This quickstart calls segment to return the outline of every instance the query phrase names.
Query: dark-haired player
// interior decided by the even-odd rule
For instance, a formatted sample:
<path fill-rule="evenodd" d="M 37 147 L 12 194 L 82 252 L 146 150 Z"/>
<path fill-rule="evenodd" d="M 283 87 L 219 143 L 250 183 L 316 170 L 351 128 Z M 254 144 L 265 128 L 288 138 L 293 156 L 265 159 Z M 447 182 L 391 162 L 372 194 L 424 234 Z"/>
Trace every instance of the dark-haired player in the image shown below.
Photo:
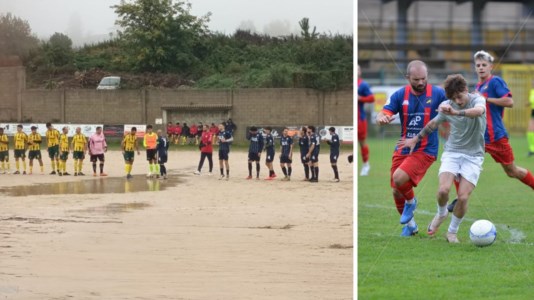
<path fill-rule="evenodd" d="M 107 152 L 107 145 L 105 137 L 102 131 L 102 127 L 98 126 L 95 133 L 90 137 L 89 142 L 89 148 L 90 160 L 92 163 L 93 172 L 93 176 L 97 176 L 97 159 L 99 162 L 100 176 L 108 176 L 104 171 L 105 156 L 105 152 Z"/>
<path fill-rule="evenodd" d="M 303 126 L 300 131 L 298 143 L 299 143 L 300 153 L 301 162 L 303 165 L 304 169 L 305 177 L 304 181 L 309 181 L 309 175 L 310 168 L 309 163 L 309 159 L 307 156 L 307 154 L 309 150 L 309 137 L 307 131 L 307 127 Z"/>
<path fill-rule="evenodd" d="M 0 128 L 0 160 L 2 167 L 2 174 L 9 174 L 10 170 L 9 159 L 9 141 L 8 137 L 4 132 L 4 128 Z"/>
<path fill-rule="evenodd" d="M 260 169 L 260 160 L 261 154 L 263 150 L 264 144 L 263 135 L 258 132 L 258 127 L 252 126 L 249 131 L 246 137 L 250 142 L 248 156 L 248 170 L 249 174 L 246 179 L 248 180 L 252 179 L 252 163 L 255 162 L 256 166 L 256 178 L 259 179 Z"/>
<path fill-rule="evenodd" d="M 369 157 L 369 148 L 366 142 L 367 133 L 367 129 L 368 125 L 364 108 L 364 103 L 371 103 L 375 101 L 374 96 L 370 89 L 369 84 L 362 80 L 360 67 L 358 66 L 358 129 L 358 141 L 362 157 L 362 162 L 363 162 L 361 171 L 359 176 L 367 176 L 370 170 Z"/>
<path fill-rule="evenodd" d="M 272 180 L 277 177 L 276 176 L 273 165 L 274 157 L 275 155 L 274 138 L 271 133 L 273 128 L 269 127 L 265 127 L 264 129 L 265 137 L 265 144 L 266 158 L 265 162 L 267 167 L 269 171 L 269 176 L 265 179 L 268 180 Z"/>
<path fill-rule="evenodd" d="M 306 156 L 310 161 L 311 177 L 309 181 L 312 182 L 318 182 L 319 176 L 319 164 L 320 142 L 320 136 L 316 132 L 316 128 L 313 126 L 308 126 L 307 128 L 310 141 L 309 142 L 309 148 L 308 152 Z"/>
<path fill-rule="evenodd" d="M 224 170 L 224 165 L 226 168 L 226 180 L 229 180 L 229 161 L 230 143 L 234 140 L 230 131 L 226 131 L 224 124 L 219 124 L 218 142 L 219 146 L 219 158 L 220 172 L 220 176 L 219 180 L 225 179 Z"/>
<path fill-rule="evenodd" d="M 27 142 L 28 142 L 28 138 L 27 134 L 22 131 L 23 127 L 24 126 L 20 124 L 18 125 L 17 126 L 17 131 L 14 136 L 14 155 L 16 163 L 16 170 L 13 174 L 20 174 L 20 166 L 19 159 L 23 160 L 22 161 L 23 167 L 23 172 L 22 174 L 26 175 L 26 162 L 25 162 Z"/>
<path fill-rule="evenodd" d="M 213 139 L 212 134 L 209 130 L 209 126 L 207 124 L 203 126 L 203 131 L 199 146 L 201 153 L 199 164 L 196 171 L 193 173 L 196 175 L 200 175 L 204 162 L 206 158 L 208 159 L 209 169 L 208 175 L 212 176 L 213 164 L 213 160 L 212 156 L 213 150 Z"/>
<path fill-rule="evenodd" d="M 170 143 L 170 142 L 167 137 L 163 136 L 162 131 L 158 129 L 157 133 L 158 137 L 157 148 L 157 153 L 158 163 L 160 167 L 160 175 L 161 175 L 163 179 L 167 179 L 167 172 L 165 164 L 167 162 L 168 158 L 168 150 Z"/>
<path fill-rule="evenodd" d="M 289 130 L 288 128 L 284 128 L 280 141 L 280 164 L 282 171 L 284 175 L 283 181 L 290 181 L 291 176 L 292 172 L 292 165 L 291 167 L 292 162 L 293 146 L 293 141 L 292 137 L 288 135 Z"/>
<path fill-rule="evenodd" d="M 81 127 L 77 127 L 71 143 L 72 145 L 74 165 L 74 176 L 82 176 L 86 175 L 82 171 L 83 165 L 83 161 L 85 158 L 85 154 L 87 151 L 87 139 L 81 132 Z"/>
<path fill-rule="evenodd" d="M 147 176 L 150 178 L 155 176 L 159 178 L 159 172 L 156 172 L 157 154 L 157 149 L 158 135 L 153 132 L 153 125 L 147 125 L 145 134 L 143 140 L 143 145 L 146 150 L 146 157 L 149 164 L 149 170 Z"/>
<path fill-rule="evenodd" d="M 51 123 L 46 123 L 47 132 L 46 130 L 47 148 L 48 154 L 51 160 L 51 164 L 52 170 L 51 175 L 56 175 L 56 169 L 59 174 L 59 142 L 60 132 L 53 127 Z"/>
<path fill-rule="evenodd" d="M 128 179 L 132 178 L 131 172 L 133 163 L 135 158 L 135 154 L 134 150 L 137 151 L 137 155 L 140 155 L 137 138 L 137 131 L 136 127 L 132 127 L 130 133 L 125 135 L 122 141 L 121 146 L 123 155 L 125 162 L 125 170 L 127 174 L 126 177 Z"/>
<path fill-rule="evenodd" d="M 329 134 L 330 132 L 331 139 L 326 141 L 330 146 L 330 162 L 335 176 L 333 180 L 334 182 L 338 182 L 340 181 L 338 172 L 337 163 L 337 162 L 339 155 L 340 142 L 338 134 L 335 131 L 335 127 L 330 127 L 329 130 Z"/>
<path fill-rule="evenodd" d="M 66 171 L 66 164 L 68 157 L 70 149 L 69 146 L 68 127 L 64 127 L 62 128 L 62 132 L 60 135 L 59 141 L 60 141 L 59 145 L 60 151 L 59 159 L 60 159 L 58 170 L 58 175 L 63 176 L 71 175 Z"/>
<path fill-rule="evenodd" d="M 41 154 L 40 145 L 42 143 L 42 139 L 41 135 L 37 132 L 37 128 L 36 126 L 32 126 L 30 135 L 28 137 L 28 145 L 29 154 L 28 152 L 29 164 L 29 174 L 33 174 L 33 160 L 36 159 L 38 160 L 40 166 L 41 174 L 45 173 L 44 172 L 44 168 Z"/>

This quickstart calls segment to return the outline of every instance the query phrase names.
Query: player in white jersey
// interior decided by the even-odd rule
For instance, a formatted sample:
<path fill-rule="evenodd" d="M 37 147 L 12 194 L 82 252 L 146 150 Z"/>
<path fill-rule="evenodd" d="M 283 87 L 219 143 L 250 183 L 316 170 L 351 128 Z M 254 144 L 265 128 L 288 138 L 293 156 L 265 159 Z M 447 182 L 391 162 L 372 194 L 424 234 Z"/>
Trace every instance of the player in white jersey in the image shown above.
<path fill-rule="evenodd" d="M 455 206 L 451 222 L 447 234 L 447 240 L 452 243 L 458 243 L 457 232 L 467 210 L 467 202 L 478 181 L 484 159 L 485 148 L 484 136 L 486 125 L 486 102 L 483 96 L 468 93 L 466 81 L 460 74 L 448 76 L 444 84 L 446 95 L 449 99 L 441 104 L 439 108 L 439 114 L 425 126 L 418 135 L 410 139 L 400 141 L 398 146 L 413 149 L 419 141 L 437 128 L 439 124 L 448 121 L 451 129 L 449 137 L 444 147 L 439 174 L 439 187 L 437 195 L 438 209 L 437 214 L 429 225 L 427 231 L 428 235 L 434 235 L 441 224 L 448 216 L 447 204 L 449 197 L 449 192 L 454 180 L 459 179 L 458 202 Z"/>

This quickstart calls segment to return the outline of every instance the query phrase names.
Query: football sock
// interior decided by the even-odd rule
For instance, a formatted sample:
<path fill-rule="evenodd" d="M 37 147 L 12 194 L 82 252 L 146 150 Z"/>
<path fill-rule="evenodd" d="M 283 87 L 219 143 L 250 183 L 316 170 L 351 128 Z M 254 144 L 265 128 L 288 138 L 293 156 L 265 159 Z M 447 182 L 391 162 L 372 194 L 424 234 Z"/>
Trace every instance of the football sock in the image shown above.
<path fill-rule="evenodd" d="M 523 183 L 529 186 L 533 189 L 534 189 L 534 177 L 531 172 L 527 170 L 527 172 L 526 176 L 522 179 L 521 180 Z"/>
<path fill-rule="evenodd" d="M 228 178 L 229 176 L 229 169 L 226 169 L 226 174 Z"/>
<path fill-rule="evenodd" d="M 409 181 L 399 187 L 397 187 L 397 190 L 403 195 L 405 199 L 413 199 L 414 197 L 414 193 L 411 182 Z"/>
<path fill-rule="evenodd" d="M 311 175 L 311 179 L 315 179 L 315 168 L 314 167 L 310 167 Z"/>
<path fill-rule="evenodd" d="M 222 168 L 220 168 L 220 173 L 223 177 L 224 175 L 224 169 Z"/>
<path fill-rule="evenodd" d="M 6 169 L 5 161 L 2 161 L 2 171 L 5 171 Z"/>
<path fill-rule="evenodd" d="M 309 179 L 309 170 L 310 172 L 309 167 L 308 165 L 304 165 L 305 177 L 307 179 Z"/>
<path fill-rule="evenodd" d="M 24 161 L 22 161 L 23 166 L 23 170 L 26 171 L 26 162 Z"/>
<path fill-rule="evenodd" d="M 160 165 L 155 163 L 154 165 L 155 173 L 158 174 L 160 173 Z"/>
<path fill-rule="evenodd" d="M 95 174 L 97 171 L 96 166 L 96 162 L 95 161 L 92 165 L 93 171 Z"/>
<path fill-rule="evenodd" d="M 104 167 L 104 163 L 100 163 L 99 165 L 100 169 L 100 172 L 102 175 Z"/>
<path fill-rule="evenodd" d="M 78 172 L 81 172 L 82 171 L 83 161 L 81 160 L 79 160 L 78 165 Z"/>
<path fill-rule="evenodd" d="M 167 173 L 166 174 L 166 169 L 165 165 L 161 164 L 160 167 L 160 174 L 162 175 L 166 175 Z"/>
<path fill-rule="evenodd" d="M 128 166 L 130 165 L 126 164 L 125 165 L 125 171 L 128 175 L 129 173 L 129 167 Z"/>
<path fill-rule="evenodd" d="M 44 172 L 44 167 L 41 163 L 40 165 L 40 169 L 41 173 Z"/>
<path fill-rule="evenodd" d="M 17 160 L 16 163 L 16 170 L 19 171 L 20 169 L 20 161 Z"/>
<path fill-rule="evenodd" d="M 401 196 L 401 198 L 395 198 L 394 196 L 395 205 L 400 215 L 401 214 L 402 214 L 404 208 L 405 202 L 406 201 L 404 197 Z"/>
<path fill-rule="evenodd" d="M 287 176 L 287 172 L 286 167 L 282 167 L 282 171 L 285 176 Z"/>
<path fill-rule="evenodd" d="M 411 200 L 407 200 L 405 201 L 407 205 L 408 204 L 414 204 L 414 199 L 412 198 Z"/>
<path fill-rule="evenodd" d="M 529 146 L 529 150 L 530 152 L 534 152 L 534 132 L 527 132 L 527 138 Z"/>
<path fill-rule="evenodd" d="M 51 162 L 52 171 L 55 171 L 56 169 L 56 165 L 54 161 Z"/>
<path fill-rule="evenodd" d="M 30 173 L 34 172 L 33 171 L 33 165 L 30 165 L 29 168 Z"/>
<path fill-rule="evenodd" d="M 414 227 L 417 225 L 415 221 L 415 220 L 414 216 L 407 224 L 408 226 L 413 228 Z"/>
<path fill-rule="evenodd" d="M 250 162 L 249 161 L 248 166 L 249 176 L 252 176 L 252 163 Z"/>
<path fill-rule="evenodd" d="M 443 216 L 448 214 L 447 205 L 441 206 L 439 204 L 437 205 L 438 209 L 438 214 L 439 216 Z"/>
<path fill-rule="evenodd" d="M 362 156 L 362 160 L 365 164 L 369 159 L 369 149 L 368 145 L 364 145 L 366 146 L 361 147 Z"/>
<path fill-rule="evenodd" d="M 339 179 L 339 177 L 337 165 L 333 166 L 332 165 L 333 172 L 334 170 L 335 179 Z"/>
<path fill-rule="evenodd" d="M 259 177 L 260 171 L 260 164 L 258 161 L 256 164 L 256 173 L 257 177 Z"/>
<path fill-rule="evenodd" d="M 452 217 L 451 222 L 448 229 L 448 232 L 453 233 L 457 233 L 460 225 L 463 220 L 463 218 L 460 218 L 456 217 L 453 213 Z"/>
<path fill-rule="evenodd" d="M 288 167 L 288 176 L 290 177 L 292 173 L 292 167 Z"/>
<path fill-rule="evenodd" d="M 315 169 L 315 179 L 318 179 L 319 177 L 319 167 L 314 167 Z"/>

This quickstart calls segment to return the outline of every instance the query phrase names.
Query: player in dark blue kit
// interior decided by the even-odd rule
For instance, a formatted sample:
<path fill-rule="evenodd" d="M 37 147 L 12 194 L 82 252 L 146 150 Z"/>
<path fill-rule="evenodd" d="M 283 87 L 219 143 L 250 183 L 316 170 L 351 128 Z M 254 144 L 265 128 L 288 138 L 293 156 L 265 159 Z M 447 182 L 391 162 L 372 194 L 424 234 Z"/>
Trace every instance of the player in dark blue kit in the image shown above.
<path fill-rule="evenodd" d="M 304 167 L 305 177 L 304 181 L 308 181 L 309 179 L 309 160 L 306 156 L 309 150 L 309 137 L 307 131 L 307 127 L 303 126 L 301 130 L 298 143 L 299 143 L 301 161 Z"/>
<path fill-rule="evenodd" d="M 266 135 L 265 138 L 266 164 L 267 168 L 268 166 L 269 172 L 269 176 L 265 179 L 268 180 L 272 180 L 277 177 L 274 171 L 273 164 L 275 154 L 274 139 L 271 133 L 272 129 L 271 127 L 267 127 L 263 129 Z"/>
<path fill-rule="evenodd" d="M 280 165 L 282 169 L 284 176 L 283 181 L 289 181 L 292 173 L 292 168 L 291 164 L 292 164 L 293 140 L 288 134 L 289 130 L 288 128 L 284 128 L 282 136 L 280 140 L 280 152 L 281 150 L 280 159 Z M 287 170 L 286 168 L 287 165 Z"/>
<path fill-rule="evenodd" d="M 157 158 L 160 169 L 160 174 L 163 179 L 167 179 L 167 173 L 165 165 L 166 161 L 167 163 L 168 155 L 169 141 L 167 137 L 162 135 L 162 130 L 158 130 L 157 133 L 158 137 L 157 144 L 157 149 L 156 147 L 158 159 Z"/>
<path fill-rule="evenodd" d="M 256 178 L 259 179 L 260 169 L 260 160 L 261 154 L 263 150 L 264 145 L 263 134 L 259 133 L 257 127 L 252 126 L 249 131 L 246 138 L 250 141 L 248 157 L 248 168 L 249 174 L 246 179 L 248 180 L 252 179 L 252 162 L 256 162 Z"/>
<path fill-rule="evenodd" d="M 335 176 L 333 180 L 334 182 L 338 182 L 340 181 L 338 172 L 337 163 L 337 162 L 339 155 L 340 142 L 338 134 L 335 131 L 335 127 L 330 127 L 329 130 L 330 136 L 331 134 L 331 139 L 326 141 L 330 146 L 330 162 Z"/>
<path fill-rule="evenodd" d="M 309 148 L 308 152 L 306 156 L 310 161 L 311 177 L 309 181 L 312 182 L 318 182 L 319 166 L 320 141 L 320 136 L 316 132 L 316 128 L 313 126 L 308 126 L 309 142 Z"/>
<path fill-rule="evenodd" d="M 219 152 L 220 176 L 219 180 L 225 179 L 224 170 L 224 165 L 226 168 L 226 180 L 229 180 L 229 164 L 228 159 L 229 161 L 230 143 L 234 140 L 230 131 L 226 131 L 224 124 L 219 124 L 218 142 L 219 148 Z"/>

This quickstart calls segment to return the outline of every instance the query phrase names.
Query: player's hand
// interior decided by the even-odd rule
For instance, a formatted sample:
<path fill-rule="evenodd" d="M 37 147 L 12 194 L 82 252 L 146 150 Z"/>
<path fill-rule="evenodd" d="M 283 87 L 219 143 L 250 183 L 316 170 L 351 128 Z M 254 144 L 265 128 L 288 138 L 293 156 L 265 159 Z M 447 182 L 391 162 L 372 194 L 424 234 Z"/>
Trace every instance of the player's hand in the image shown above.
<path fill-rule="evenodd" d="M 392 116 L 386 115 L 385 114 L 381 116 L 378 116 L 376 120 L 377 122 L 377 124 L 382 125 L 388 124 L 394 120 L 395 118 L 395 116 Z"/>
<path fill-rule="evenodd" d="M 410 150 L 409 154 L 411 154 L 413 151 L 418 141 L 418 138 L 416 137 L 408 139 L 402 139 L 397 142 L 397 147 L 401 149 L 407 148 L 411 149 Z"/>
<path fill-rule="evenodd" d="M 454 110 L 449 104 L 442 104 L 444 105 L 440 105 L 438 109 L 438 112 L 440 112 L 446 115 L 458 115 L 458 111 Z"/>

